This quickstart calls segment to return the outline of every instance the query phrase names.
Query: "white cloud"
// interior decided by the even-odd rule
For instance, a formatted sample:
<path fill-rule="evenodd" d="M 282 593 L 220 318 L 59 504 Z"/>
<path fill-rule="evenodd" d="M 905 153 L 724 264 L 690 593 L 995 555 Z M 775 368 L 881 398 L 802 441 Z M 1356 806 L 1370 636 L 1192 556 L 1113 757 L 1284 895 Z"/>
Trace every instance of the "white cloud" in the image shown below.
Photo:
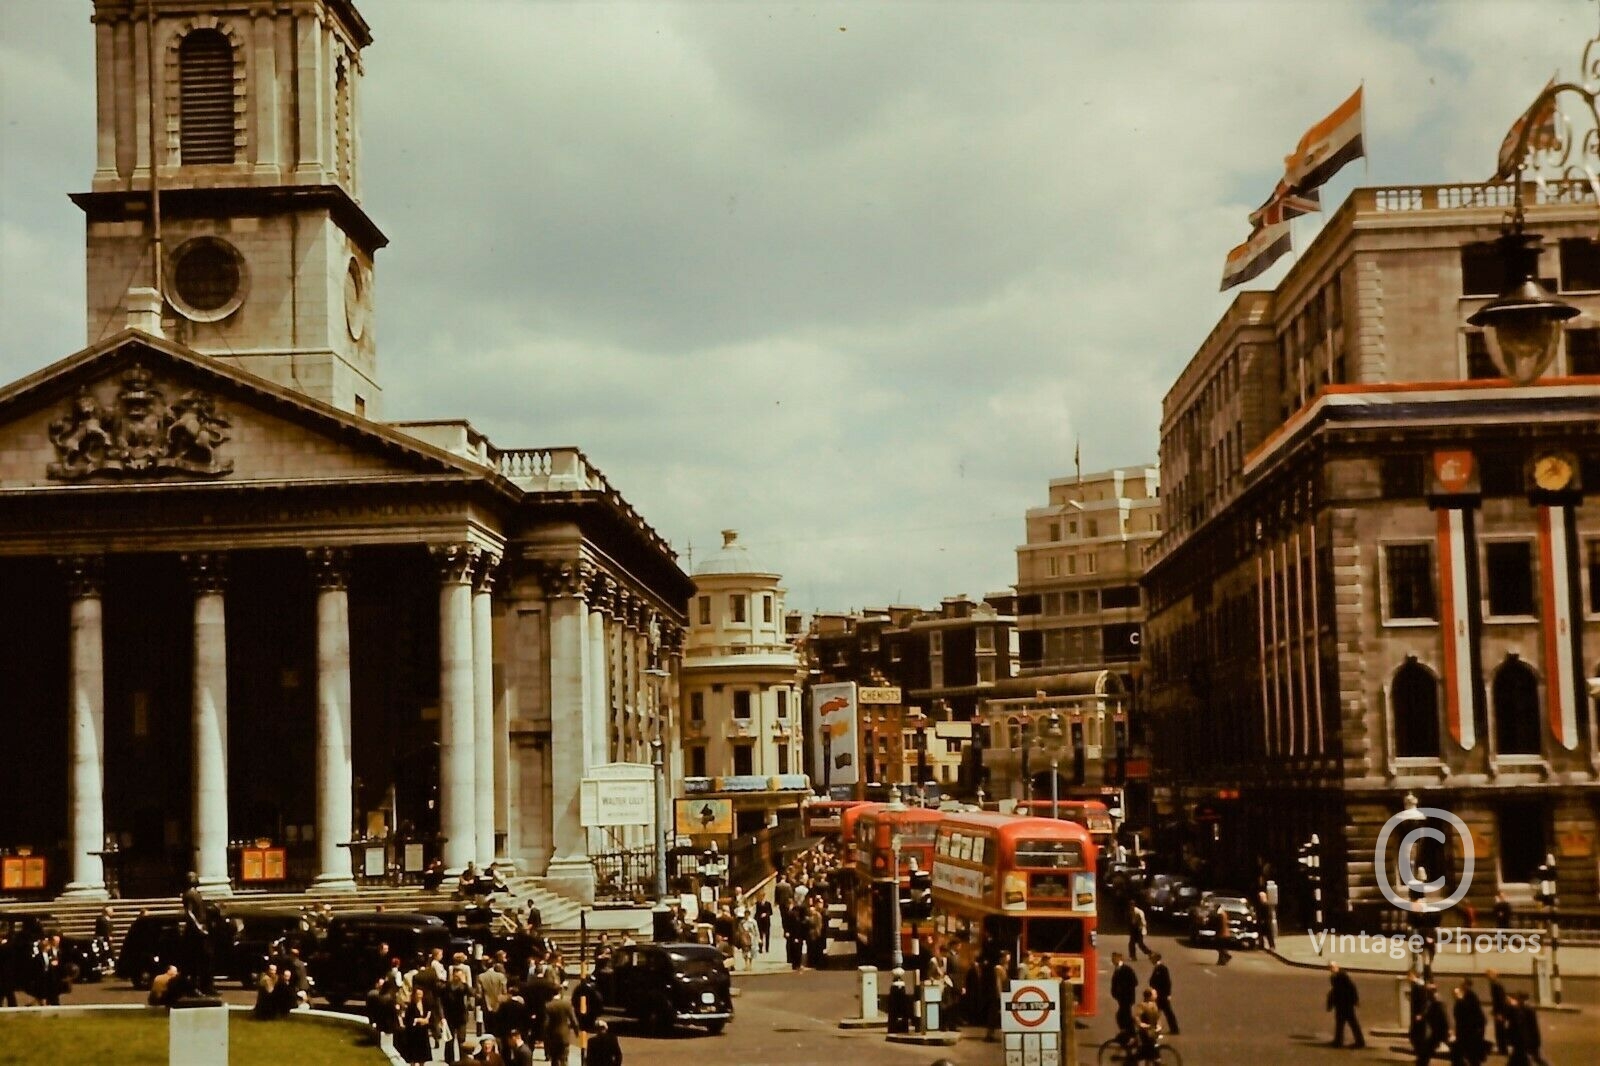
<path fill-rule="evenodd" d="M 1044 502 L 1048 478 L 1068 474 L 1080 438 L 1086 470 L 1153 459 L 1161 396 L 1229 301 L 1215 291 L 1221 263 L 1301 132 L 1364 81 L 1371 160 L 1334 179 L 1330 203 L 1356 183 L 1475 180 L 1487 173 L 1504 128 L 1556 65 L 1574 73 L 1594 10 L 1578 0 L 1417 5 L 1244 3 L 583 5 L 463 0 L 449 5 L 365 2 L 375 37 L 363 84 L 366 205 L 394 242 L 378 259 L 378 327 L 387 409 L 392 417 L 467 416 L 504 445 L 578 444 L 678 547 L 709 551 L 727 525 L 785 573 L 796 606 L 842 607 L 988 591 L 1012 581 L 1024 509 Z M 92 32 L 80 4 L 0 4 L 0 324 L 9 340 L 0 376 L 20 376 L 82 344 L 81 218 L 63 194 L 86 187 L 94 165 Z"/>

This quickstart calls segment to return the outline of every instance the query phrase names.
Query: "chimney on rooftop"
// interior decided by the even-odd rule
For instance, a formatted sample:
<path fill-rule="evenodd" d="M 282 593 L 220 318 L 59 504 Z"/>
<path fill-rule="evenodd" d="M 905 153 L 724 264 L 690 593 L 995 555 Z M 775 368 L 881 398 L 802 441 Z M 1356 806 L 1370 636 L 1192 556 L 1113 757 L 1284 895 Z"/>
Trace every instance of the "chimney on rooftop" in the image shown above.
<path fill-rule="evenodd" d="M 723 547 L 731 546 L 737 539 L 737 531 L 732 529 L 723 529 L 721 533 L 723 540 Z"/>
<path fill-rule="evenodd" d="M 156 337 L 163 337 L 161 313 L 163 302 L 160 292 L 150 287 L 132 287 L 126 292 L 127 315 L 127 328 L 141 331 Z"/>

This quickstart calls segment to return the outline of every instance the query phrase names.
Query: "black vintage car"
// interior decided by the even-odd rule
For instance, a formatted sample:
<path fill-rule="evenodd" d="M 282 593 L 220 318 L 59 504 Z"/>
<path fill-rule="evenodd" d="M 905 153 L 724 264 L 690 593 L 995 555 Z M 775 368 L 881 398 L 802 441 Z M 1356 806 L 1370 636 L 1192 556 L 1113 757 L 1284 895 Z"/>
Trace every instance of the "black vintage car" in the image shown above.
<path fill-rule="evenodd" d="M 378 949 L 385 944 L 388 957 L 400 959 L 402 967 L 409 968 L 436 947 L 448 954 L 454 949 L 451 931 L 439 917 L 416 913 L 382 912 L 336 914 L 329 923 L 327 934 L 318 944 L 308 961 L 314 991 L 336 1010 L 348 1001 L 362 999 L 388 966 Z"/>
<path fill-rule="evenodd" d="M 314 947 L 314 939 L 310 933 L 302 929 L 299 915 L 294 912 L 231 906 L 224 909 L 222 916 L 227 925 L 224 931 L 231 940 L 231 949 L 216 961 L 219 975 L 238 981 L 244 989 L 253 989 L 275 952 L 275 946 L 282 940 L 285 948 L 299 948 L 303 957 L 309 957 Z"/>
<path fill-rule="evenodd" d="M 733 1015 L 730 979 L 720 951 L 710 945 L 690 943 L 667 943 L 630 946 L 613 949 L 611 965 L 596 972 L 592 982 L 602 1010 L 638 1019 L 665 1033 L 684 1025 L 702 1026 L 714 1035 L 720 1034 Z"/>
<path fill-rule="evenodd" d="M 135 918 L 123 938 L 114 971 L 116 976 L 130 981 L 138 989 L 148 988 L 153 978 L 164 971 L 169 964 L 183 965 L 186 954 L 184 939 L 184 919 L 181 914 L 145 915 Z"/>
<path fill-rule="evenodd" d="M 1229 926 L 1228 944 L 1235 947 L 1254 948 L 1260 945 L 1260 935 L 1255 911 L 1247 899 L 1241 896 L 1206 893 L 1190 912 L 1190 942 L 1196 946 L 1216 946 L 1221 925 L 1220 912 L 1226 912 Z"/>
<path fill-rule="evenodd" d="M 496 931 L 495 925 L 502 913 L 497 907 L 464 901 L 427 902 L 417 906 L 414 912 L 439 918 L 450 931 L 452 943 L 446 951 L 446 961 L 454 952 L 461 952 L 471 958 L 481 955 L 492 957 L 496 950 L 511 950 L 511 938 Z"/>

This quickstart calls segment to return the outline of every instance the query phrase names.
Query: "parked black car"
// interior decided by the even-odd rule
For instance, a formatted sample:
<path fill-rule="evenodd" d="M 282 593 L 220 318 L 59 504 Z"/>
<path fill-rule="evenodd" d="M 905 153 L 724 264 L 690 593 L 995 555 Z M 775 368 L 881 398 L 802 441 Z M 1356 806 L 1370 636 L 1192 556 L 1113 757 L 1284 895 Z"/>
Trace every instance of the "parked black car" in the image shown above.
<path fill-rule="evenodd" d="M 439 918 L 450 931 L 452 944 L 446 951 L 447 962 L 452 953 L 460 952 L 472 959 L 478 955 L 474 948 L 481 948 L 481 955 L 492 957 L 496 950 L 511 950 L 511 937 L 495 931 L 495 922 L 503 914 L 499 908 L 465 901 L 441 901 L 420 904 L 414 912 Z"/>
<path fill-rule="evenodd" d="M 182 914 L 146 915 L 135 918 L 124 936 L 114 970 L 116 976 L 128 980 L 138 989 L 148 988 L 154 976 L 165 971 L 169 964 L 183 965 L 185 946 L 183 942 L 184 920 Z"/>
<path fill-rule="evenodd" d="M 1206 893 L 1190 912 L 1190 942 L 1197 946 L 1212 946 L 1216 944 L 1220 925 L 1219 910 L 1227 913 L 1230 930 L 1229 943 L 1234 946 L 1249 948 L 1259 947 L 1260 935 L 1255 911 L 1248 900 L 1241 896 Z"/>
<path fill-rule="evenodd" d="M 387 968 L 387 962 L 378 951 L 379 945 L 387 945 L 387 956 L 401 959 L 402 966 L 408 968 L 436 947 L 448 953 L 453 950 L 451 931 L 439 917 L 416 913 L 382 912 L 336 914 L 329 923 L 327 934 L 316 947 L 307 963 L 315 992 L 336 1010 L 348 1001 L 362 999 L 374 982 Z"/>
<path fill-rule="evenodd" d="M 1191 908 L 1199 902 L 1202 893 L 1186 876 L 1173 874 L 1156 874 L 1146 879 L 1136 896 L 1150 921 L 1181 922 L 1187 920 Z"/>
<path fill-rule="evenodd" d="M 309 957 L 314 946 L 314 937 L 301 928 L 299 914 L 291 912 L 229 906 L 223 911 L 223 918 L 232 925 L 226 932 L 230 934 L 231 948 L 218 962 L 219 975 L 238 981 L 246 990 L 253 989 L 274 953 L 274 946 L 281 940 L 286 942 L 286 947 L 300 947 L 302 957 Z"/>
<path fill-rule="evenodd" d="M 730 978 L 720 951 L 711 945 L 687 943 L 665 943 L 615 948 L 610 966 L 596 972 L 593 981 L 601 1009 L 644 1021 L 663 1033 L 682 1025 L 704 1026 L 712 1035 L 720 1034 L 733 1016 Z"/>

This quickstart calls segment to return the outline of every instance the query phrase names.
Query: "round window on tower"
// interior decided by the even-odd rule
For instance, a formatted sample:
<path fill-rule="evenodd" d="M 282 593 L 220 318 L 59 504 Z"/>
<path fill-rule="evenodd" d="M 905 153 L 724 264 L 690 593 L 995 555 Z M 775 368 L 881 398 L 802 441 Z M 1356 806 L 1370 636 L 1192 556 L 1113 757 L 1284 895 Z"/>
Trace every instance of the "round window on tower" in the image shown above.
<path fill-rule="evenodd" d="M 360 341 L 366 329 L 369 311 L 367 297 L 368 283 L 365 269 L 358 257 L 352 257 L 348 264 L 344 286 L 344 300 L 346 323 L 349 334 L 353 340 Z"/>
<path fill-rule="evenodd" d="M 216 237 L 204 236 L 186 241 L 173 253 L 168 270 L 168 300 L 185 318 L 200 322 L 216 322 L 228 317 L 242 305 L 248 289 L 248 273 L 243 255 L 231 244 Z"/>

